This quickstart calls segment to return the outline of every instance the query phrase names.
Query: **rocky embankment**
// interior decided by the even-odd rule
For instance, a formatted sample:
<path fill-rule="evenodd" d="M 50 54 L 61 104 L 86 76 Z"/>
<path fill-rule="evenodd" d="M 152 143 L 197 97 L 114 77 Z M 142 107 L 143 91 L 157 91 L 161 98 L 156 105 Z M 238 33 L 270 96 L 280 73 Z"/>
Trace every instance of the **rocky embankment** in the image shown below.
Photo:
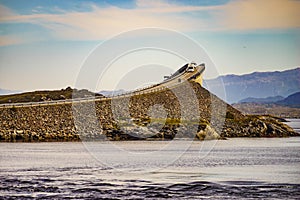
<path fill-rule="evenodd" d="M 230 137 L 276 137 L 299 136 L 299 133 L 294 132 L 291 128 L 270 116 L 262 116 L 244 115 L 240 112 L 210 93 L 199 85 L 198 83 L 190 82 L 189 87 L 193 89 L 194 95 L 189 94 L 190 91 L 181 85 L 171 90 L 167 89 L 146 94 L 140 94 L 136 96 L 109 99 L 93 102 L 86 102 L 70 104 L 47 105 L 22 107 L 0 108 L 0 141 L 4 142 L 67 141 L 94 140 L 119 140 L 162 139 L 185 138 L 198 139 L 202 140 L 207 139 L 216 139 Z"/>

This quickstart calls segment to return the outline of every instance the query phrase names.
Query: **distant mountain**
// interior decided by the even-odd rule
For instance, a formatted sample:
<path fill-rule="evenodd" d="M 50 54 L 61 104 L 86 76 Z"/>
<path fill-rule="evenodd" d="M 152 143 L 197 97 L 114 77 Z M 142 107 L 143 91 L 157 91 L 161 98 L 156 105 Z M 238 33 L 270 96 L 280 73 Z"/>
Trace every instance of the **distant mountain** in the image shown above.
<path fill-rule="evenodd" d="M 0 95 L 4 95 L 13 94 L 21 93 L 23 91 L 16 90 L 12 90 L 0 89 Z"/>
<path fill-rule="evenodd" d="M 267 114 L 274 115 L 285 118 L 300 118 L 300 92 L 297 92 L 281 100 L 274 102 L 259 102 L 255 101 L 249 102 L 241 102 L 233 104 L 231 105 L 242 112 L 246 114 L 265 115 Z M 249 98 L 249 99 L 253 100 L 255 98 Z"/>
<path fill-rule="evenodd" d="M 276 104 L 287 106 L 291 107 L 300 108 L 300 92 L 296 92 L 298 93 L 295 93 L 291 95 L 290 95 L 286 98 L 282 100 L 276 102 Z"/>
<path fill-rule="evenodd" d="M 237 103 L 271 103 L 279 101 L 284 99 L 284 97 L 280 96 L 271 96 L 273 97 L 259 98 L 249 97 L 241 100 Z"/>
<path fill-rule="evenodd" d="M 296 92 L 300 92 L 300 67 L 294 69 L 282 71 L 268 72 L 255 72 L 250 74 L 240 75 L 230 75 L 220 76 L 215 79 L 205 80 L 203 85 L 213 93 L 218 94 L 217 90 L 220 90 L 220 87 L 224 87 L 219 83 L 223 82 L 226 94 L 226 102 L 233 103 L 249 97 L 260 98 L 264 98 L 272 96 L 283 96 L 285 97 Z"/>
<path fill-rule="evenodd" d="M 97 93 L 100 94 L 101 94 L 107 97 L 115 96 L 121 94 L 125 93 L 126 91 L 122 89 L 118 90 L 110 90 L 112 91 L 108 90 L 103 90 Z"/>

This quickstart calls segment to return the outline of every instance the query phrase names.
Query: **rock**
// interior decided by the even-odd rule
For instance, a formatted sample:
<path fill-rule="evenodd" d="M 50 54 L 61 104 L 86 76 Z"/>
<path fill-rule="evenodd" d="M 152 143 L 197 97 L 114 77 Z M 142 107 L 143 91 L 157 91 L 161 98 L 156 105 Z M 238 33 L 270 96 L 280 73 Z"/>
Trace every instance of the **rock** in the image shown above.
<path fill-rule="evenodd" d="M 67 98 L 63 95 L 60 95 L 59 98 L 61 100 L 65 100 Z"/>
<path fill-rule="evenodd" d="M 196 137 L 200 140 L 208 140 L 221 139 L 220 135 L 210 126 L 208 124 L 204 130 L 200 130 L 196 135 Z"/>
<path fill-rule="evenodd" d="M 104 139 L 117 140 L 158 139 L 190 138 L 191 139 L 197 138 L 201 140 L 212 139 L 218 139 L 228 137 L 274 137 L 299 136 L 299 134 L 286 125 L 280 122 L 280 119 L 269 116 L 251 116 L 243 115 L 237 110 L 226 104 L 203 88 L 198 84 L 190 83 L 198 99 L 200 118 L 199 123 L 199 116 L 193 116 L 193 113 L 183 109 L 173 91 L 166 89 L 161 91 L 125 98 L 121 97 L 113 101 L 118 110 L 118 116 L 116 117 L 112 110 L 111 100 L 96 101 L 95 106 L 95 112 L 99 121 L 92 120 L 93 112 L 88 110 L 81 115 L 79 114 L 75 126 L 73 117 L 73 108 L 71 104 L 64 104 L 41 106 L 35 106 L 7 108 L 0 107 L 0 141 L 8 142 L 19 141 L 29 142 L 46 141 L 78 141 L 80 138 L 92 140 L 100 140 Z M 211 122 L 211 107 L 216 106 L 210 102 L 218 102 L 217 106 L 222 106 L 228 110 L 221 114 L 218 107 L 216 115 L 221 115 L 220 120 L 215 122 Z M 194 105 L 196 102 L 189 98 L 185 98 L 187 105 Z M 83 103 L 83 105 L 89 108 L 94 108 L 94 103 Z M 176 87 L 177 92 L 184 96 L 186 91 Z M 183 113 L 191 118 L 188 120 L 182 120 Z M 225 117 L 225 123 L 221 131 L 218 127 L 222 123 Z M 154 106 L 162 108 L 153 110 Z M 162 120 L 158 116 L 166 116 Z M 124 123 L 132 124 L 126 127 Z M 95 130 L 95 126 L 100 128 Z"/>
<path fill-rule="evenodd" d="M 16 130 L 16 133 L 19 134 L 23 134 L 25 132 L 22 130 Z"/>

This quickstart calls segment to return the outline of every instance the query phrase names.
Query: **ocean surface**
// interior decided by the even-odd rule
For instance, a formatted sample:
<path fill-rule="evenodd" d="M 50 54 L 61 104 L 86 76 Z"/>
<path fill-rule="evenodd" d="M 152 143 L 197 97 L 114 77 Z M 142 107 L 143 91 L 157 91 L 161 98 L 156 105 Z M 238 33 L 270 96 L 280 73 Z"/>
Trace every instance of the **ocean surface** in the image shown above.
<path fill-rule="evenodd" d="M 57 143 L 0 143 L 0 199 L 258 199 L 300 199 L 300 137 L 292 137 L 288 138 L 232 138 L 227 140 L 209 141 L 187 141 L 183 140 L 167 141 L 137 141 L 83 143 L 79 142 Z"/>
<path fill-rule="evenodd" d="M 293 128 L 295 131 L 300 133 L 300 119 L 285 119 L 287 120 L 286 124 Z"/>

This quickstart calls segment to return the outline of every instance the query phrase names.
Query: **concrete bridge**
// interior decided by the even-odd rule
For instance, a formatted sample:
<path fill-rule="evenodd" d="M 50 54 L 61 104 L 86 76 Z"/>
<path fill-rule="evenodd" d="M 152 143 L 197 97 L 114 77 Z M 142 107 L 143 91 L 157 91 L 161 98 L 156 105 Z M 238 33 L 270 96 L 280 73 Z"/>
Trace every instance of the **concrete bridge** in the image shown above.
<path fill-rule="evenodd" d="M 110 97 L 104 97 L 76 98 L 64 100 L 47 101 L 35 102 L 13 103 L 0 104 L 0 108 L 24 107 L 44 106 L 55 105 L 67 104 L 98 101 L 110 100 L 114 99 L 119 98 L 129 97 L 137 95 L 147 94 L 164 90 L 167 88 L 170 89 L 177 87 L 180 84 L 185 81 L 193 81 L 202 84 L 202 76 L 201 76 L 205 69 L 205 64 L 198 65 L 195 63 L 187 63 L 179 69 L 172 75 L 163 81 L 163 82 L 146 87 L 131 91 L 125 93 Z"/>

